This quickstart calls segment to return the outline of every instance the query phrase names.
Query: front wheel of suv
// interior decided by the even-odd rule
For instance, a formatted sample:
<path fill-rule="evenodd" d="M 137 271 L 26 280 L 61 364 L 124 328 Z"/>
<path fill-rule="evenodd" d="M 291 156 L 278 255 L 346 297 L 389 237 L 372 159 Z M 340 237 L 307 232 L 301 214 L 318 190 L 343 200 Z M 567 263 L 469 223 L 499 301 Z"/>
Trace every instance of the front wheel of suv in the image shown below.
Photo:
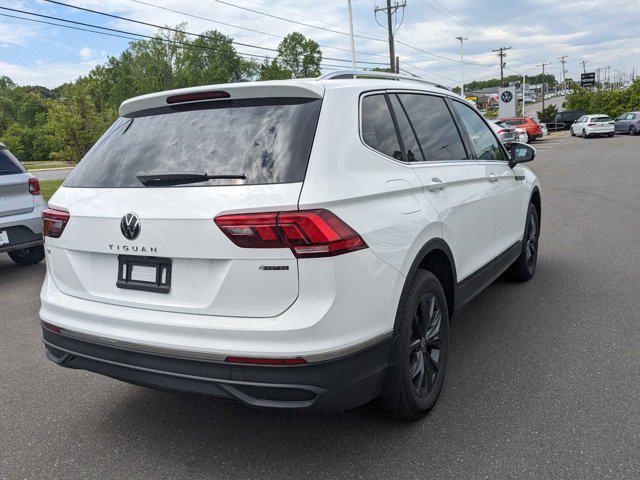
<path fill-rule="evenodd" d="M 524 282 L 529 280 L 534 276 L 537 264 L 538 248 L 540 229 L 540 225 L 539 214 L 535 205 L 530 203 L 528 209 L 521 253 L 517 260 L 511 265 L 507 271 L 507 276 L 513 280 L 520 282 Z"/>
<path fill-rule="evenodd" d="M 439 281 L 431 272 L 419 270 L 415 275 L 401 301 L 398 313 L 398 327 L 396 343 L 390 364 L 388 383 L 393 386 L 385 395 L 388 404 L 395 414 L 406 420 L 416 420 L 424 416 L 434 405 L 441 391 L 446 371 L 448 345 L 449 319 L 446 297 Z"/>
<path fill-rule="evenodd" d="M 45 256 L 43 245 L 22 249 L 10 251 L 8 253 L 9 257 L 17 264 L 21 266 L 25 266 L 32 265 L 38 263 L 43 260 Z"/>

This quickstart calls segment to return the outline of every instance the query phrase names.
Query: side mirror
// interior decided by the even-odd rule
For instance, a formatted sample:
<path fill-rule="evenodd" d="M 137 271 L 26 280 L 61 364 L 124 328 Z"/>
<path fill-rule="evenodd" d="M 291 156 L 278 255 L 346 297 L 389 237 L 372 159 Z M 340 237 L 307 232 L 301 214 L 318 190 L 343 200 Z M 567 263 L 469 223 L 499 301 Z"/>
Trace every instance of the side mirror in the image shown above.
<path fill-rule="evenodd" d="M 527 144 L 521 143 L 512 143 L 510 147 L 510 153 L 511 157 L 509 163 L 510 168 L 514 168 L 516 164 L 530 162 L 535 159 L 536 151 L 534 148 Z"/>

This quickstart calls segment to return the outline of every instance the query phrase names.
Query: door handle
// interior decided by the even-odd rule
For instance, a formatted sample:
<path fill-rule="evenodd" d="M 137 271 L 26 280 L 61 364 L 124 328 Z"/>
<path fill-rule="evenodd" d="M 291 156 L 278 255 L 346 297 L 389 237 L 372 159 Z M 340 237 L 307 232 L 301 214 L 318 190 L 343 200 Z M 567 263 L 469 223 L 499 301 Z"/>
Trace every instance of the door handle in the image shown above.
<path fill-rule="evenodd" d="M 488 178 L 490 183 L 495 183 L 499 181 L 499 177 L 494 174 L 490 174 Z"/>
<path fill-rule="evenodd" d="M 438 177 L 433 177 L 432 179 L 432 183 L 430 183 L 427 187 L 427 189 L 431 192 L 444 190 L 445 186 L 441 179 L 437 178 Z"/>

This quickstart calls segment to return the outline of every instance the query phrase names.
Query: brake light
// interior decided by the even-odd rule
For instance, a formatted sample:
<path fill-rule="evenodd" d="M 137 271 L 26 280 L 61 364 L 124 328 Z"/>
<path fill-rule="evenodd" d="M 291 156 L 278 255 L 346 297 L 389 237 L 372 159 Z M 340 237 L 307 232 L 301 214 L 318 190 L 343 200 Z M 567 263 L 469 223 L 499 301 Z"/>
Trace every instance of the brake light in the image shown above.
<path fill-rule="evenodd" d="M 496 133 L 500 134 L 503 134 L 508 132 L 507 130 L 503 129 L 500 130 Z"/>
<path fill-rule="evenodd" d="M 64 211 L 52 209 L 47 209 L 42 212 L 43 231 L 43 235 L 53 238 L 59 238 L 62 234 L 70 218 L 69 213 Z"/>
<path fill-rule="evenodd" d="M 214 221 L 234 244 L 243 248 L 289 248 L 297 258 L 305 258 L 334 256 L 366 248 L 366 244 L 357 232 L 330 211 L 322 209 L 288 212 L 275 212 L 252 214 L 227 215 L 216 217 Z"/>
<path fill-rule="evenodd" d="M 217 99 L 226 98 L 230 98 L 230 93 L 223 91 L 210 91 L 206 92 L 197 92 L 171 96 L 167 97 L 166 102 L 170 104 L 185 102 Z"/>
<path fill-rule="evenodd" d="M 309 363 L 303 358 L 298 357 L 296 358 L 266 358 L 246 357 L 242 357 L 230 356 L 225 359 L 225 363 L 237 363 L 241 364 L 262 365 L 303 365 Z"/>
<path fill-rule="evenodd" d="M 29 178 L 28 182 L 29 186 L 29 190 L 30 194 L 35 195 L 40 195 L 41 193 L 40 184 L 38 179 L 36 178 Z"/>
<path fill-rule="evenodd" d="M 591 123 L 586 126 L 592 127 L 597 125 L 595 123 Z"/>

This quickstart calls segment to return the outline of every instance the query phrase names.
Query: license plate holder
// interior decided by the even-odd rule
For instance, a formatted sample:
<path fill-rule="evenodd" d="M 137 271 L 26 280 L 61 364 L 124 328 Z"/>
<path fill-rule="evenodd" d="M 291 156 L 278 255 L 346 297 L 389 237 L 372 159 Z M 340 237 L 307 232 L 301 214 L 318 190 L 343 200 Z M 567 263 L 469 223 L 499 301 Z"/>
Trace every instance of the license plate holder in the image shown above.
<path fill-rule="evenodd" d="M 167 258 L 124 255 L 118 255 L 118 273 L 116 285 L 118 288 L 136 290 L 166 294 L 170 292 L 171 284 L 171 259 Z"/>
<path fill-rule="evenodd" d="M 10 243 L 10 240 L 8 236 L 8 231 L 4 230 L 3 230 L 1 231 L 0 232 L 0 246 L 2 246 Z"/>

